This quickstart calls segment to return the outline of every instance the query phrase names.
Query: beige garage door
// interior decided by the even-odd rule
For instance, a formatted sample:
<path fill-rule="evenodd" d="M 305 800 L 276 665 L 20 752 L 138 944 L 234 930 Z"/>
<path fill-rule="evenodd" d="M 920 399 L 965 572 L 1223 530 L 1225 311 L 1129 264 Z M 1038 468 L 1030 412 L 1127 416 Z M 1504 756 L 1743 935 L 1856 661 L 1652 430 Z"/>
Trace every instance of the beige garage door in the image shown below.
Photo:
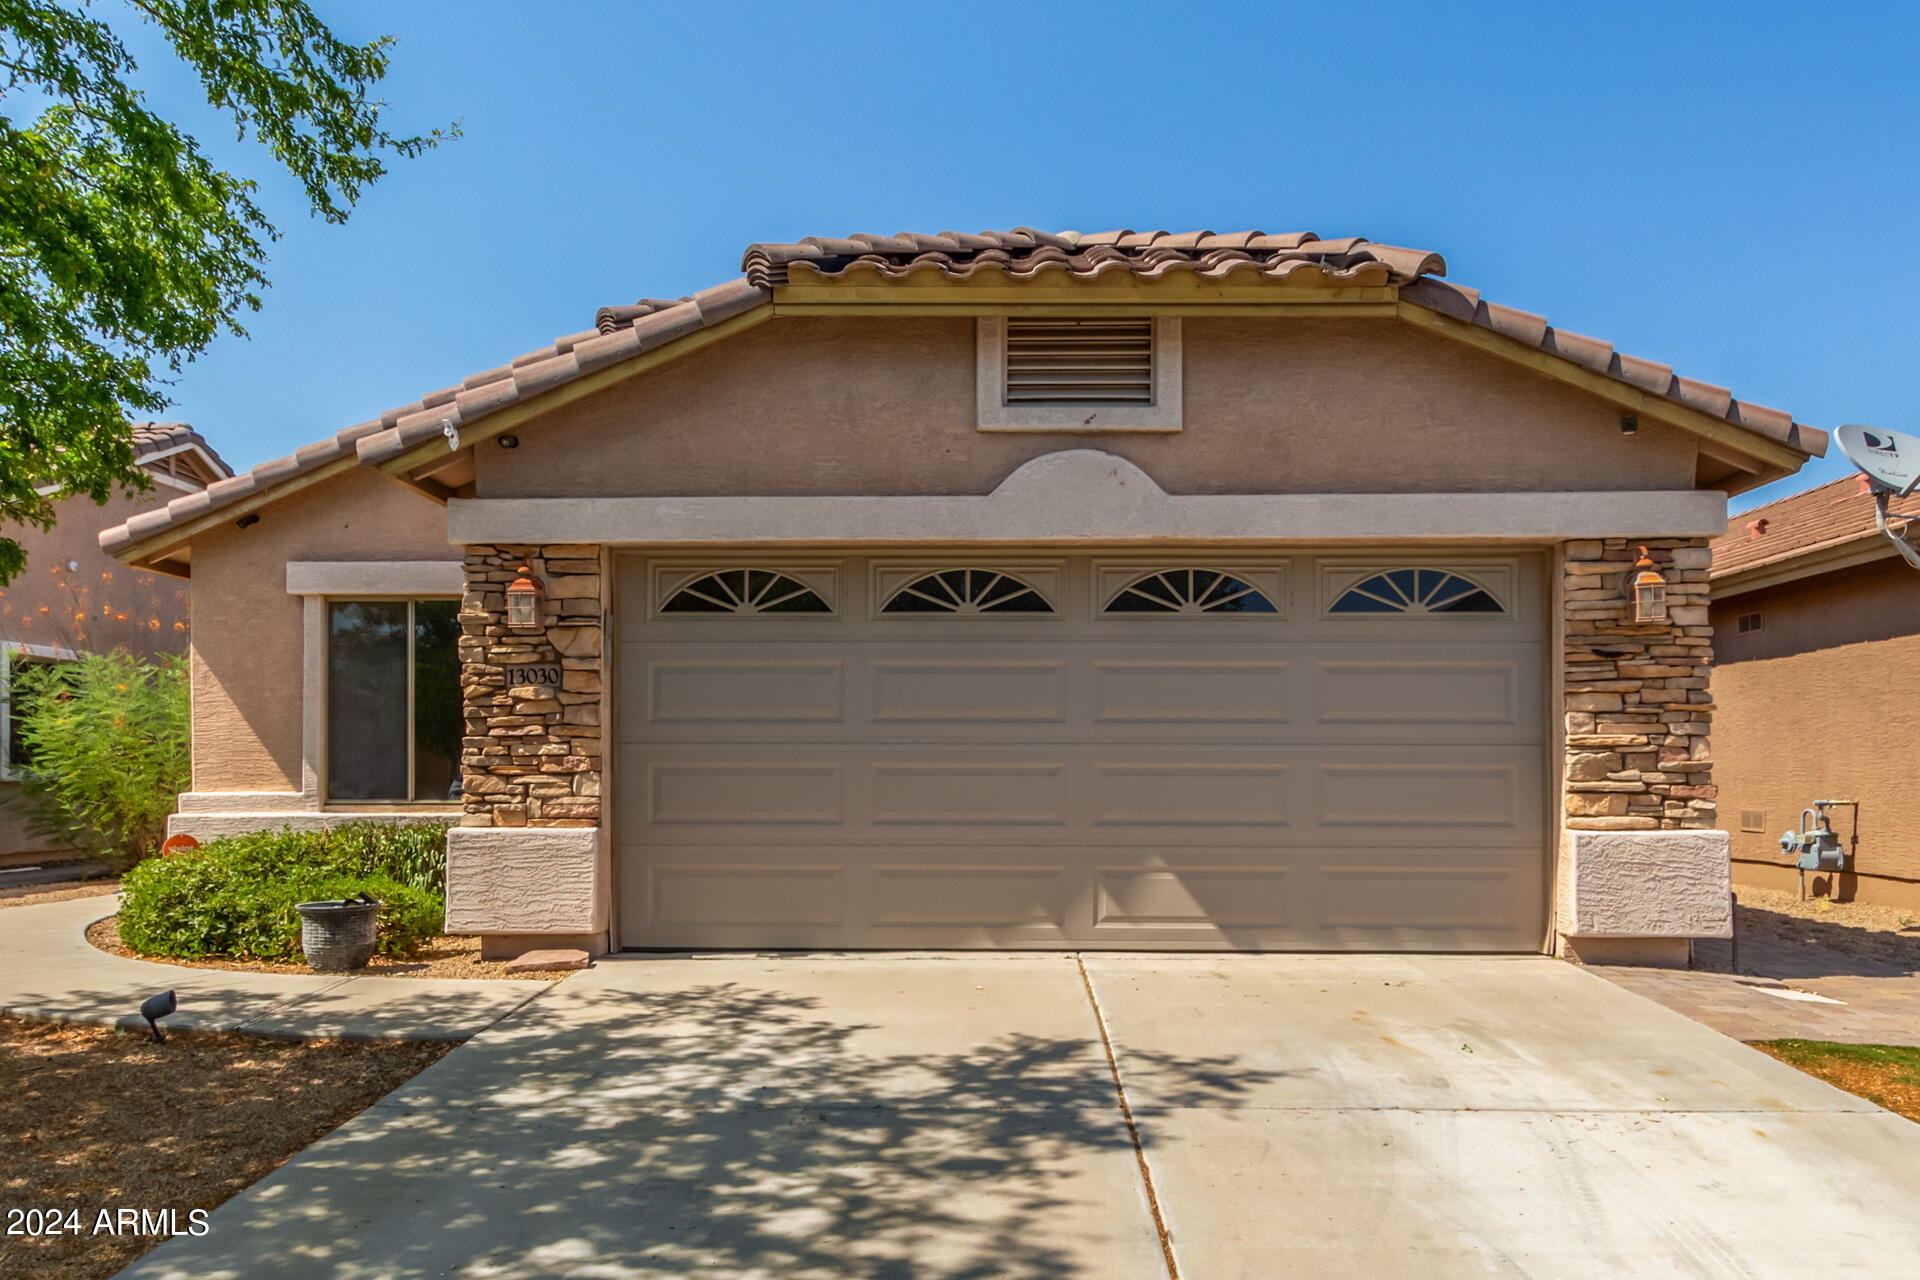
<path fill-rule="evenodd" d="M 1128 551 L 1111 555 L 964 555 L 684 561 L 624 557 L 619 574 L 614 816 L 618 825 L 619 937 L 627 948 L 805 947 L 1536 950 L 1543 936 L 1546 862 L 1541 568 L 1536 556 L 1382 551 L 1230 558 Z"/>

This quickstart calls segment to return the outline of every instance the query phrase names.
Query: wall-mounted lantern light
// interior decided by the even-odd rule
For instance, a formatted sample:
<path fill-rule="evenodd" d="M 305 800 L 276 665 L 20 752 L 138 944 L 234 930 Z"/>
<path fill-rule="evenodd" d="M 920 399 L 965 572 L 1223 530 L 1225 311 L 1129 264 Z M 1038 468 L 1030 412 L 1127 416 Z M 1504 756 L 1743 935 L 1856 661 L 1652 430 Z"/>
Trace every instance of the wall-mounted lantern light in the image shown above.
<path fill-rule="evenodd" d="M 513 628 L 536 628 L 542 625 L 541 612 L 541 601 L 544 595 L 543 585 L 532 575 L 531 566 L 522 564 L 518 570 L 519 575 L 506 589 L 507 625 Z"/>
<path fill-rule="evenodd" d="M 1666 581 L 1657 570 L 1646 546 L 1642 546 L 1632 573 L 1626 575 L 1627 595 L 1634 601 L 1636 622 L 1666 621 L 1668 615 L 1666 596 Z"/>

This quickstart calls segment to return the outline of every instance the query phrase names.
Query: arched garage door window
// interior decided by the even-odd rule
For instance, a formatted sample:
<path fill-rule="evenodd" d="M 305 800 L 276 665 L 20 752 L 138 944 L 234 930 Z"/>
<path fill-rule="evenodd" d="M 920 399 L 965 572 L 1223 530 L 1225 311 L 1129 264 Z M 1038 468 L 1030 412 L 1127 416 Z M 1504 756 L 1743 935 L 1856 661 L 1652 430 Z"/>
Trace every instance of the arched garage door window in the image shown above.
<path fill-rule="evenodd" d="M 1195 568 L 1179 568 L 1144 574 L 1121 590 L 1104 606 L 1107 614 L 1273 614 L 1279 612 L 1271 598 L 1252 583 L 1223 571 Z"/>
<path fill-rule="evenodd" d="M 930 613 L 965 614 L 1008 613 L 1053 614 L 1053 606 L 1028 583 L 1011 574 L 999 570 L 968 568 L 943 570 L 926 574 L 899 587 L 880 609 L 881 614 Z"/>
<path fill-rule="evenodd" d="M 769 570 L 747 568 L 718 571 L 698 578 L 677 590 L 660 607 L 661 614 L 680 614 L 831 613 L 831 607 L 815 591 L 788 575 Z"/>
<path fill-rule="evenodd" d="M 1470 579 L 1450 571 L 1422 568 L 1401 568 L 1378 573 L 1359 582 L 1341 594 L 1328 609 L 1332 614 L 1423 614 L 1448 613 L 1498 614 L 1506 611 L 1491 594 Z"/>

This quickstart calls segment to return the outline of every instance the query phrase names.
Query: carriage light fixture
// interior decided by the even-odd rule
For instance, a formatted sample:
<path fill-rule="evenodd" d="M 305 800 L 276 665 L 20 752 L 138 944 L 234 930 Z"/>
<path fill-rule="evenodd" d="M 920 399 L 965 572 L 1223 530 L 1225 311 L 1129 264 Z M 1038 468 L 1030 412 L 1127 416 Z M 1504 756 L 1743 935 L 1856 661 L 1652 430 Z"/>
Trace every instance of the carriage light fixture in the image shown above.
<path fill-rule="evenodd" d="M 1632 572 L 1626 576 L 1627 596 L 1634 601 L 1636 622 L 1655 622 L 1667 620 L 1666 582 L 1655 566 L 1646 546 L 1642 546 Z"/>
<path fill-rule="evenodd" d="M 512 628 L 536 628 L 541 626 L 541 601 L 544 595 L 543 585 L 532 574 L 530 566 L 524 564 L 517 569 L 519 575 L 506 589 L 507 625 Z"/>

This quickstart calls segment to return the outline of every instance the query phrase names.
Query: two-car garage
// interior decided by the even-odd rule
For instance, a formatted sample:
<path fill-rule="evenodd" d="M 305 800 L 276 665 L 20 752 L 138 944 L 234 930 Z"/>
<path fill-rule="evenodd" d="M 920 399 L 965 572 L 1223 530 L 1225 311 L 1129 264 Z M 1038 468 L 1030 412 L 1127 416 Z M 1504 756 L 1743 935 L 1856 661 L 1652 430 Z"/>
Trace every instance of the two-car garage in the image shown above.
<path fill-rule="evenodd" d="M 613 793 L 620 945 L 644 948 L 801 947 L 1539 950 L 1545 933 L 1547 867 L 1542 563 L 1538 554 L 1375 549 L 1223 556 L 1130 549 L 1108 553 L 982 552 L 617 559 Z"/>

